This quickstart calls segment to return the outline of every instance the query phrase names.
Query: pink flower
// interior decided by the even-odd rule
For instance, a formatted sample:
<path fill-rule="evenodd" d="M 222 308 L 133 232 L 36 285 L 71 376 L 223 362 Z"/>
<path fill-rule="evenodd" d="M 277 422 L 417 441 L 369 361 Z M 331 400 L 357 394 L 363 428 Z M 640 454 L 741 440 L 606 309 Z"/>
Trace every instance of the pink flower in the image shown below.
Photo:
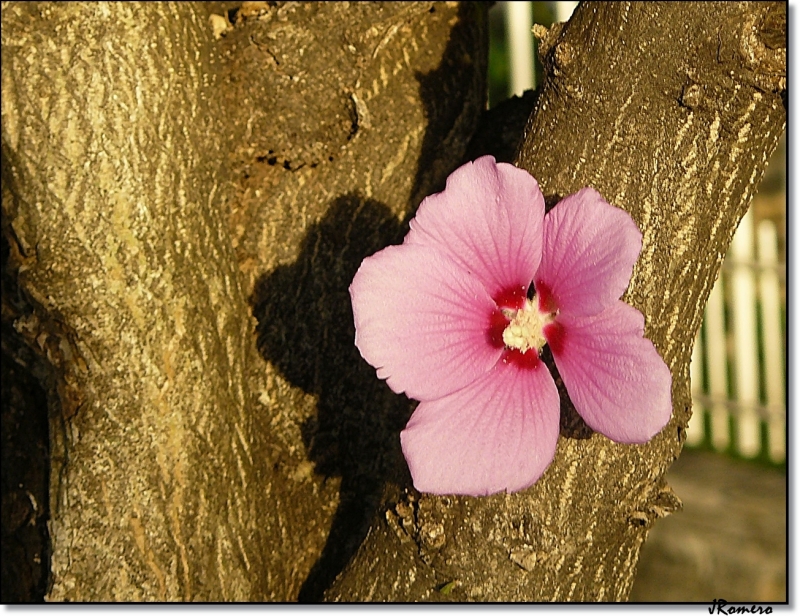
<path fill-rule="evenodd" d="M 456 170 L 448 179 L 445 191 L 424 199 L 402 245 L 388 247 L 363 261 L 350 287 L 356 330 L 356 346 L 393 390 L 421 401 L 401 434 L 401 443 L 416 489 L 430 493 L 480 495 L 525 489 L 537 481 L 554 457 L 559 434 L 560 402 L 556 384 L 538 354 L 547 343 L 575 408 L 592 429 L 620 443 L 645 443 L 665 426 L 671 415 L 671 374 L 651 342 L 643 337 L 644 316 L 621 300 L 641 249 L 641 233 L 628 213 L 605 202 L 596 190 L 587 187 L 565 198 L 545 216 L 543 196 L 535 179 L 525 171 L 485 156 Z"/>

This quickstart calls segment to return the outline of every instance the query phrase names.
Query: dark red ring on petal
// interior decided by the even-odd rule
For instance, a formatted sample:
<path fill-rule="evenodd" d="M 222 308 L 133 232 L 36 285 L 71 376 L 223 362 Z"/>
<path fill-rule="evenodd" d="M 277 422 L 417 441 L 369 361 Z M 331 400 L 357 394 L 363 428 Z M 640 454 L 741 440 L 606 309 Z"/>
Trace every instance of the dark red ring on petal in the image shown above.
<path fill-rule="evenodd" d="M 536 349 L 530 349 L 524 353 L 516 349 L 508 349 L 503 358 L 504 363 L 513 363 L 522 368 L 532 370 L 536 369 L 542 364 Z"/>
<path fill-rule="evenodd" d="M 501 348 L 505 346 L 503 339 L 503 333 L 510 322 L 505 316 L 500 309 L 495 309 L 490 317 L 489 327 L 487 331 L 487 337 L 489 344 L 496 348 Z"/>
<path fill-rule="evenodd" d="M 554 356 L 558 356 L 562 353 L 564 344 L 565 332 L 563 325 L 557 321 L 554 321 L 544 326 L 542 332 Z"/>
<path fill-rule="evenodd" d="M 497 296 L 493 298 L 496 304 L 500 308 L 519 310 L 524 307 L 527 296 L 527 286 L 520 285 L 520 286 L 502 290 Z"/>
<path fill-rule="evenodd" d="M 535 287 L 538 299 L 540 312 L 552 314 L 558 312 L 558 304 L 549 286 L 541 280 L 535 282 Z"/>

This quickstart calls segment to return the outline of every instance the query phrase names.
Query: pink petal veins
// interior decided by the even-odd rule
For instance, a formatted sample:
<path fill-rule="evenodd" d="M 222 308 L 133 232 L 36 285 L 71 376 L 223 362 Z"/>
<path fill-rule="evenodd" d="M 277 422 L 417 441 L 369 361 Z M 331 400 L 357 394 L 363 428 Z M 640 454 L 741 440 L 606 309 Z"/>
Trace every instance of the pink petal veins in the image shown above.
<path fill-rule="evenodd" d="M 542 261 L 535 277 L 537 294 L 542 286 L 546 286 L 555 304 L 562 311 L 584 316 L 596 314 L 620 298 L 629 284 L 633 268 L 642 247 L 642 235 L 632 218 L 626 212 L 607 203 L 594 188 L 585 188 L 561 200 L 545 217 Z"/>
<path fill-rule="evenodd" d="M 494 366 L 502 355 L 503 349 L 492 344 L 489 338 L 491 320 L 497 306 L 478 280 L 463 270 L 448 257 L 427 246 L 402 245 L 389 247 L 366 259 L 358 270 L 350 288 L 356 328 L 356 344 L 364 358 L 377 369 L 378 377 L 384 379 L 393 390 L 419 400 L 430 400 L 453 392 L 470 384 Z"/>
<path fill-rule="evenodd" d="M 536 180 L 525 171 L 505 163 L 496 163 L 494 157 L 486 156 L 466 164 L 452 173 L 443 192 L 427 197 L 420 206 L 404 243 L 432 246 L 445 253 L 480 280 L 493 299 L 506 289 L 522 286 L 527 290 L 539 265 L 541 255 L 544 200 Z"/>
<path fill-rule="evenodd" d="M 639 311 L 618 300 L 598 315 L 587 317 L 560 315 L 553 327 L 545 330 L 545 337 L 555 341 L 551 346 L 557 367 L 577 411 L 591 428 L 615 441 L 625 443 L 643 443 L 649 440 L 667 424 L 671 415 L 671 373 L 650 340 L 643 337 L 644 318 Z"/>
<path fill-rule="evenodd" d="M 533 370 L 522 368 L 514 362 L 502 362 L 467 387 L 441 399 L 420 403 L 401 435 L 401 443 L 416 489 L 436 494 L 464 494 L 478 496 L 504 491 L 513 492 L 527 488 L 537 481 L 554 457 L 559 431 L 559 396 L 553 380 L 543 363 Z"/>

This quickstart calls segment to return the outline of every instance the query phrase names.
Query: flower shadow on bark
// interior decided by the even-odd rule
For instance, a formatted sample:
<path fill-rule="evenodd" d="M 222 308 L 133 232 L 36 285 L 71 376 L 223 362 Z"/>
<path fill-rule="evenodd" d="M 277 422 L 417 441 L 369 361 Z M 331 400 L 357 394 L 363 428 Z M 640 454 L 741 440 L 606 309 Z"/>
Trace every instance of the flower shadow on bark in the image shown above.
<path fill-rule="evenodd" d="M 263 357 L 277 367 L 291 384 L 318 397 L 317 414 L 302 426 L 304 444 L 317 473 L 330 477 L 341 477 L 340 500 L 324 550 L 298 594 L 301 602 L 321 601 L 325 591 L 361 545 L 379 505 L 387 481 L 410 487 L 412 481 L 400 448 L 399 432 L 404 428 L 417 402 L 392 392 L 359 353 L 355 345 L 355 330 L 348 288 L 363 259 L 391 244 L 401 244 L 415 210 L 411 209 L 401 224 L 385 204 L 354 194 L 344 194 L 333 202 L 322 220 L 310 228 L 303 241 L 297 260 L 262 276 L 257 283 L 251 301 L 257 321 L 258 348 Z M 458 93 L 463 85 L 463 71 L 474 71 L 471 61 L 463 60 L 474 52 L 475 5 L 459 7 L 460 22 L 454 30 L 440 66 L 431 73 L 416 73 L 427 122 L 410 202 L 415 205 L 428 194 L 442 190 L 447 175 L 461 163 L 490 153 L 510 162 L 536 99 L 532 93 L 508 102 L 505 107 L 482 113 L 476 130 L 463 118 L 479 111 L 476 105 L 471 110 L 446 104 L 448 100 L 465 101 L 464 95 L 442 96 L 442 92 Z M 587 439 L 592 433 L 574 409 L 559 378 L 555 378 L 561 397 L 561 436 Z M 448 147 L 461 147 L 454 143 L 442 143 L 442 134 L 456 141 L 473 139 L 463 160 L 448 163 Z M 553 373 L 555 365 L 547 349 L 543 359 Z M 484 76 L 479 75 L 471 87 L 482 90 Z M 550 207 L 558 200 L 545 197 Z"/>
<path fill-rule="evenodd" d="M 300 591 L 300 601 L 319 601 L 323 593 L 356 550 L 366 534 L 372 516 L 379 505 L 384 485 L 393 471 L 404 472 L 398 436 L 411 413 L 414 402 L 403 396 L 396 396 L 360 356 L 354 344 L 355 331 L 348 287 L 363 259 L 389 244 L 401 242 L 405 230 L 385 205 L 351 194 L 338 197 L 321 221 L 310 228 L 303 241 L 298 259 L 293 264 L 280 266 L 259 279 L 251 302 L 257 319 L 258 348 L 263 357 L 277 367 L 291 384 L 317 396 L 317 415 L 302 425 L 304 445 L 317 473 L 327 477 L 341 477 L 340 501 L 325 548 Z M 410 482 L 407 477 L 397 477 L 395 481 Z"/>

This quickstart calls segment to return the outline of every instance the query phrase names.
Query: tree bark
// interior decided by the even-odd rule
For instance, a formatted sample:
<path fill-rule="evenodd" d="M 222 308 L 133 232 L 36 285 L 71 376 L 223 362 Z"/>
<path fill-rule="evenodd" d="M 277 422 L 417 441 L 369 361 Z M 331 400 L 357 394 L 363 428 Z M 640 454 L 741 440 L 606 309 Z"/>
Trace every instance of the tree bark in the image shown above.
<path fill-rule="evenodd" d="M 584 427 L 562 391 L 562 432 L 555 461 L 539 484 L 520 494 L 477 498 L 420 496 L 411 487 L 397 438 L 413 406 L 380 382 L 356 351 L 347 287 L 363 257 L 402 239 L 415 207 L 462 161 L 485 103 L 486 7 L 474 3 L 3 4 L 2 13 L 3 318 L 16 337 L 3 351 L 39 380 L 47 392 L 50 435 L 50 600 L 622 600 L 630 589 L 640 546 L 654 520 L 678 505 L 662 477 L 680 450 L 690 410 L 688 364 L 692 341 L 719 264 L 785 123 L 785 11 L 779 3 L 583 3 L 566 28 L 553 28 L 543 42 L 548 73 L 517 160 L 539 180 L 549 202 L 591 184 L 611 202 L 629 211 L 644 232 L 644 248 L 626 298 L 646 315 L 647 331 L 673 372 L 674 417 L 648 446 L 618 446 Z M 500 130 L 492 113 L 481 134 Z M 476 141 L 470 156 L 486 152 Z"/>
<path fill-rule="evenodd" d="M 391 395 L 355 351 L 347 287 L 362 258 L 402 236 L 401 222 L 424 195 L 440 185 L 460 160 L 485 101 L 486 48 L 485 7 L 442 3 L 217 5 L 3 5 L 3 230 L 9 246 L 4 271 L 19 301 L 4 303 L 4 316 L 45 360 L 40 373 L 50 394 L 52 600 L 288 600 L 317 597 L 359 544 L 390 469 L 398 467 L 397 433 L 410 412 L 409 402 Z"/>
<path fill-rule="evenodd" d="M 246 599 L 264 589 L 268 568 L 262 549 L 268 501 L 257 478 L 264 475 L 269 456 L 259 418 L 248 410 L 252 395 L 247 383 L 251 326 L 224 215 L 227 179 L 218 161 L 226 156 L 224 118 L 215 92 L 218 60 L 212 52 L 203 11 L 188 5 L 152 8 L 129 5 L 72 4 L 64 6 L 12 5 L 3 9 L 3 208 L 20 286 L 30 298 L 33 310 L 16 318 L 15 328 L 38 344 L 56 370 L 58 400 L 51 423 L 51 600 Z"/>

